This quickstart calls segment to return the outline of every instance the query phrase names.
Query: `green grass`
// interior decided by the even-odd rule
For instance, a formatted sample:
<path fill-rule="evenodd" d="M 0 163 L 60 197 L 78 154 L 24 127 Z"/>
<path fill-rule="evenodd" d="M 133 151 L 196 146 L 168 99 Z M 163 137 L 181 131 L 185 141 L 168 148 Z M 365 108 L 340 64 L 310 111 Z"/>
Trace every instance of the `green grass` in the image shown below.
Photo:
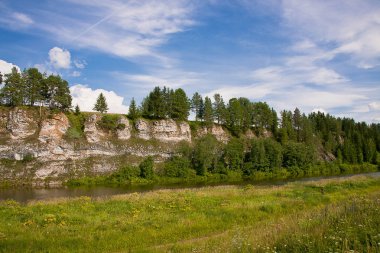
<path fill-rule="evenodd" d="M 345 252 L 349 250 L 375 252 L 379 251 L 380 218 L 379 213 L 380 179 L 361 177 L 347 179 L 332 179 L 311 183 L 293 183 L 282 186 L 255 187 L 251 185 L 242 187 L 234 186 L 208 187 L 196 189 L 165 190 L 116 196 L 109 199 L 95 200 L 86 197 L 38 202 L 21 205 L 13 201 L 0 202 L 0 251 L 5 252 L 169 252 L 298 252 Z"/>

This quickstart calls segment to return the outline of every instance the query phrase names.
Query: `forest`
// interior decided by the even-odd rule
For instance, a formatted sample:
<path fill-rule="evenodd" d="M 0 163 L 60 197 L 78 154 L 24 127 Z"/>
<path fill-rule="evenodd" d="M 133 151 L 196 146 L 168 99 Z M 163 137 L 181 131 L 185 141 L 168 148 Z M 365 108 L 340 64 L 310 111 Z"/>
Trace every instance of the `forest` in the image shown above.
<path fill-rule="evenodd" d="M 380 124 L 360 122 L 356 122 L 350 118 L 341 118 L 319 112 L 306 115 L 297 108 L 292 111 L 284 110 L 278 113 L 265 102 L 254 102 L 245 97 L 233 98 L 226 103 L 220 94 L 216 94 L 212 97 L 204 97 L 196 91 L 190 98 L 181 87 L 175 90 L 165 87 L 161 88 L 157 86 L 144 98 L 140 106 L 136 106 L 136 101 L 132 99 L 129 108 L 129 112 L 125 112 L 132 121 L 140 117 L 151 119 L 171 119 L 187 121 L 191 112 L 195 119 L 189 123 L 193 131 L 202 126 L 210 127 L 214 124 L 219 124 L 230 131 L 233 137 L 227 144 L 219 143 L 211 134 L 197 139 L 193 145 L 182 143 L 178 145 L 178 153 L 166 162 L 162 174 L 169 177 L 189 177 L 193 175 L 220 174 L 227 174 L 231 172 L 238 172 L 244 175 L 249 176 L 257 172 L 272 173 L 290 173 L 298 176 L 316 174 L 323 174 L 327 166 L 334 166 L 339 171 L 351 170 L 349 165 L 371 164 L 379 165 L 380 139 Z M 4 106 L 43 106 L 70 113 L 72 100 L 68 83 L 59 76 L 42 74 L 35 68 L 26 69 L 20 73 L 14 68 L 10 74 L 0 75 L 2 85 L 0 92 L 0 103 Z M 127 177 L 134 176 L 146 178 L 153 177 L 153 166 L 148 156 L 137 170 L 128 169 Z M 251 140 L 245 138 L 247 131 L 253 132 L 258 138 Z M 75 111 L 79 114 L 79 106 Z M 102 103 L 106 105 L 105 97 Z M 107 118 L 107 113 L 103 117 Z"/>

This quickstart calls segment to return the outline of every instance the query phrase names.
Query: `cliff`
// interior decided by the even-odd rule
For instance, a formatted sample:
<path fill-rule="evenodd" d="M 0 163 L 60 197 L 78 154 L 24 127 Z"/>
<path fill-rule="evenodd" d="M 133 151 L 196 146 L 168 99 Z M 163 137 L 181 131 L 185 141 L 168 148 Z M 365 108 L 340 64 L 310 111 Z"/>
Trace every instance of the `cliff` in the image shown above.
<path fill-rule="evenodd" d="M 103 129 L 99 123 L 102 117 L 99 113 L 84 113 L 82 135 L 78 134 L 72 136 L 68 133 L 75 131 L 74 121 L 69 119 L 65 113 L 54 113 L 36 108 L 0 108 L 0 165 L 1 181 L 28 181 L 38 185 L 59 183 L 65 179 L 85 175 L 92 175 L 112 171 L 126 164 L 137 164 L 144 156 L 154 156 L 156 160 L 164 160 L 171 156 L 176 149 L 177 144 L 181 141 L 191 143 L 196 138 L 209 133 L 214 135 L 219 141 L 227 142 L 231 135 L 220 126 L 216 125 L 209 128 L 201 127 L 196 131 L 192 132 L 188 122 L 178 122 L 171 119 L 161 120 L 155 120 L 139 119 L 134 122 L 122 115 L 117 115 L 116 129 Z"/>

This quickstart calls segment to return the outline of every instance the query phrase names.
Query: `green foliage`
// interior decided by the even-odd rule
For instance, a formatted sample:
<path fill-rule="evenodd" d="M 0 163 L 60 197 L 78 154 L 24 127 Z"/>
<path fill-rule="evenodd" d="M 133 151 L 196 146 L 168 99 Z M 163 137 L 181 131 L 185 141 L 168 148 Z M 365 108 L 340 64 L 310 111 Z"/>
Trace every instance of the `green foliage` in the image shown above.
<path fill-rule="evenodd" d="M 214 136 L 208 134 L 198 139 L 194 148 L 193 157 L 193 165 L 198 175 L 205 175 L 208 171 L 212 171 L 215 167 L 214 167 L 219 159 L 220 149 L 218 141 L 216 140 Z"/>
<path fill-rule="evenodd" d="M 137 119 L 140 115 L 140 112 L 136 105 L 136 103 L 134 99 L 135 98 L 132 98 L 129 108 L 129 110 L 128 117 L 133 120 Z"/>
<path fill-rule="evenodd" d="M 94 106 L 93 110 L 97 111 L 101 113 L 106 113 L 108 110 L 108 106 L 106 100 L 106 99 L 103 94 L 104 93 L 100 93 L 98 97 Z"/>
<path fill-rule="evenodd" d="M 226 167 L 231 170 L 241 170 L 244 162 L 244 144 L 242 139 L 234 138 L 229 141 L 229 143 L 225 146 L 224 150 L 223 159 Z"/>
<path fill-rule="evenodd" d="M 210 98 L 206 96 L 205 98 L 204 105 L 203 116 L 203 120 L 207 127 L 212 125 L 214 121 L 213 119 L 214 111 L 213 113 L 212 103 Z"/>
<path fill-rule="evenodd" d="M 203 119 L 204 111 L 204 105 L 202 97 L 198 92 L 195 92 L 191 100 L 191 109 L 195 114 L 195 121 L 197 121 Z"/>
<path fill-rule="evenodd" d="M 69 120 L 70 126 L 66 133 L 66 136 L 70 139 L 80 139 L 84 137 L 84 129 L 85 117 L 84 115 L 80 113 L 80 114 L 73 113 L 69 112 L 71 113 L 66 113 L 66 117 L 67 116 Z"/>
<path fill-rule="evenodd" d="M 195 171 L 191 169 L 191 164 L 190 160 L 186 157 L 173 156 L 169 161 L 165 163 L 164 168 L 164 172 L 165 176 L 172 177 L 187 178 L 195 175 Z"/>
<path fill-rule="evenodd" d="M 99 127 L 105 130 L 112 131 L 121 130 L 125 128 L 125 125 L 120 123 L 119 124 L 121 115 L 111 114 L 104 114 L 101 119 L 97 124 Z"/>
<path fill-rule="evenodd" d="M 115 184 L 119 185 L 128 183 L 129 182 L 133 179 L 139 177 L 141 173 L 140 168 L 135 166 L 125 166 L 114 172 L 110 175 L 105 178 L 104 180 L 106 184 Z"/>
<path fill-rule="evenodd" d="M 149 156 L 141 162 L 139 166 L 140 172 L 140 176 L 143 178 L 148 179 L 152 179 L 154 176 L 154 163 L 153 158 Z"/>
<path fill-rule="evenodd" d="M 315 151 L 313 147 L 302 143 L 290 142 L 288 142 L 283 148 L 283 166 L 289 168 L 293 167 L 304 168 L 308 166 L 313 164 L 315 161 Z"/>

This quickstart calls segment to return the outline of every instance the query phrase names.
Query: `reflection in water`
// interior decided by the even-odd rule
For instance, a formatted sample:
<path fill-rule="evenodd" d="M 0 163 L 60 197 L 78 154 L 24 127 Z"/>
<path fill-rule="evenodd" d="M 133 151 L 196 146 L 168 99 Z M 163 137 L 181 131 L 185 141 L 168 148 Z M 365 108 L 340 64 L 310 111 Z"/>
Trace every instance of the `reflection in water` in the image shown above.
<path fill-rule="evenodd" d="M 0 189 L 0 200 L 12 199 L 22 203 L 34 200 L 42 200 L 58 198 L 65 198 L 85 196 L 96 198 L 106 198 L 113 195 L 137 192 L 144 192 L 162 189 L 193 188 L 197 188 L 205 186 L 230 185 L 244 185 L 248 184 L 261 185 L 280 185 L 296 181 L 316 181 L 328 178 L 348 178 L 356 175 L 347 175 L 343 176 L 320 177 L 300 179 L 284 180 L 273 180 L 257 182 L 258 181 L 246 181 L 234 183 L 225 183 L 209 184 L 205 183 L 197 184 L 183 184 L 167 186 L 154 185 L 134 186 L 106 187 L 101 186 L 91 187 L 77 187 L 55 188 L 46 188 L 40 189 L 30 188 L 8 189 Z M 376 173 L 355 174 L 358 175 L 365 175 L 375 177 L 380 177 L 380 172 L 374 172 Z"/>

